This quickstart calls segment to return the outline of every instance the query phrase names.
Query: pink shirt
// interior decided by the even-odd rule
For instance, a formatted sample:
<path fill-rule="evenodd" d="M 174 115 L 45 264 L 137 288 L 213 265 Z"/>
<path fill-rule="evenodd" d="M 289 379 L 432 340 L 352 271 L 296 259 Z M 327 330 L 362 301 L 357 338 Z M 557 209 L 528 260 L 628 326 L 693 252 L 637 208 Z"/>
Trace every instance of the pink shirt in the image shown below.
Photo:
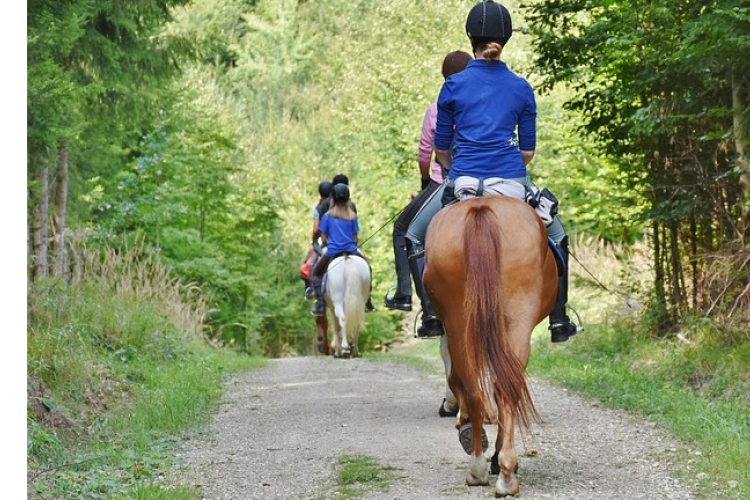
<path fill-rule="evenodd" d="M 428 107 L 424 116 L 419 146 L 418 162 L 421 169 L 430 169 L 430 179 L 439 184 L 443 183 L 441 167 L 438 163 L 433 161 L 434 140 L 437 116 L 437 102 L 433 102 Z"/>

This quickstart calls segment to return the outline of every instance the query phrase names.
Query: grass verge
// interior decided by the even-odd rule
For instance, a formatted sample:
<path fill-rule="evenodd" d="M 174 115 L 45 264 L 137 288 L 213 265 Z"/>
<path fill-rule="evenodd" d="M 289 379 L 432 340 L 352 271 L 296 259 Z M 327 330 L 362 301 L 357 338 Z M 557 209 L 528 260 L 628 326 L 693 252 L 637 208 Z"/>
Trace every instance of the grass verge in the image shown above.
<path fill-rule="evenodd" d="M 614 408 L 619 408 L 645 416 L 694 449 L 690 456 L 685 456 L 681 467 L 683 479 L 694 485 L 703 497 L 717 499 L 750 499 L 750 366 L 750 345 L 722 346 L 707 336 L 698 341 L 686 342 L 676 337 L 672 339 L 654 339 L 639 331 L 633 323 L 626 321 L 615 324 L 591 325 L 575 339 L 561 345 L 550 344 L 545 338 L 535 343 L 529 369 L 531 374 L 567 387 Z"/>
<path fill-rule="evenodd" d="M 265 360 L 207 347 L 199 333 L 203 311 L 200 303 L 184 304 L 172 281 L 166 278 L 159 284 L 153 273 L 147 280 L 151 290 L 145 294 L 143 286 L 116 287 L 106 281 L 106 273 L 100 274 L 97 281 L 70 285 L 59 282 L 37 282 L 29 295 L 27 343 L 27 497 L 33 499 L 63 498 L 67 500 L 100 499 L 196 500 L 202 497 L 199 491 L 186 487 L 172 487 L 164 481 L 167 471 L 177 464 L 174 453 L 182 437 L 208 423 L 222 395 L 222 382 L 227 375 L 262 365 Z M 109 274 L 123 280 L 122 272 Z"/>

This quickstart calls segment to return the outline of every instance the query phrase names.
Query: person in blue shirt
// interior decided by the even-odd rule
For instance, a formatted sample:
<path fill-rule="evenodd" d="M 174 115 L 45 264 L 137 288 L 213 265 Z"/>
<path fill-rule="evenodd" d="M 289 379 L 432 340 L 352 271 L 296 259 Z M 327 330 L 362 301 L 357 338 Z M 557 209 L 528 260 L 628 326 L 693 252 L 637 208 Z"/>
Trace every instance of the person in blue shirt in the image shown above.
<path fill-rule="evenodd" d="M 360 229 L 357 215 L 350 200 L 350 194 L 348 186 L 342 182 L 333 185 L 331 193 L 332 204 L 321 220 L 319 226 L 321 242 L 326 251 L 321 255 L 312 272 L 312 285 L 316 300 L 315 304 L 310 313 L 315 316 L 325 316 L 325 305 L 321 288 L 322 278 L 326 271 L 331 260 L 342 254 L 351 254 L 358 255 L 364 258 L 358 247 L 358 234 Z M 367 309 L 373 310 L 369 299 Z"/>
<path fill-rule="evenodd" d="M 461 176 L 483 179 L 494 177 L 512 180 L 529 187 L 534 187 L 526 168 L 534 157 L 536 145 L 536 104 L 533 90 L 528 81 L 512 72 L 500 58 L 503 50 L 512 34 L 511 15 L 502 4 L 489 0 L 477 3 L 469 12 L 466 23 L 466 31 L 471 43 L 475 59 L 469 62 L 466 68 L 445 80 L 438 98 L 438 111 L 435 135 L 436 159 L 448 173 L 448 179 L 425 204 L 409 226 L 406 237 L 411 240 L 414 257 L 423 252 L 424 237 L 430 220 L 441 208 L 455 199 L 453 192 L 454 181 Z M 554 241 L 563 256 L 565 271 L 560 277 L 557 301 L 549 317 L 552 342 L 561 342 L 576 334 L 579 328 L 566 315 L 568 287 L 568 238 L 562 225 L 555 215 L 547 229 L 549 237 Z M 434 327 L 423 336 L 442 336 L 442 328 Z"/>

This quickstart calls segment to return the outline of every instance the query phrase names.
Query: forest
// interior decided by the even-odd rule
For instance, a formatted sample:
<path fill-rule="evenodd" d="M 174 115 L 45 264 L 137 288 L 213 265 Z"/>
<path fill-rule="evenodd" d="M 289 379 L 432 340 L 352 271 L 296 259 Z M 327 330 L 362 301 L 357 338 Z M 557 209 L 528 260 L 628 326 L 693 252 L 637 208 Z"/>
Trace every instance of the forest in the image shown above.
<path fill-rule="evenodd" d="M 447 52 L 470 49 L 463 23 L 473 0 L 213 0 L 199 3 L 186 0 L 29 0 L 27 7 L 27 383 L 43 393 L 61 379 L 60 345 L 84 334 L 68 315 L 72 300 L 123 302 L 124 289 L 139 297 L 150 297 L 154 313 L 164 313 L 201 342 L 257 357 L 306 355 L 314 352 L 314 326 L 298 272 L 308 249 L 318 182 L 346 173 L 360 218 L 360 244 L 372 261 L 376 307 L 395 284 L 391 235 L 393 221 L 420 187 L 416 158 L 422 115 L 441 87 L 440 63 Z M 514 34 L 502 56 L 510 68 L 533 84 L 539 107 L 537 153 L 529 169 L 537 185 L 549 188 L 561 201 L 560 214 L 572 241 L 571 254 L 584 257 L 584 242 L 612 253 L 623 270 L 616 289 L 599 291 L 640 300 L 634 319 L 650 341 L 678 338 L 694 343 L 707 336 L 724 347 L 750 345 L 750 8 L 748 0 L 638 0 L 626 3 L 603 0 L 515 0 L 503 2 L 513 14 Z M 125 327 L 115 318 L 99 318 L 107 332 L 94 335 L 96 344 L 124 359 L 140 354 L 124 337 Z M 369 315 L 364 350 L 385 350 L 396 335 L 397 316 L 377 313 Z M 577 283 L 595 284 L 610 271 L 582 263 Z M 165 334 L 160 349 L 179 354 L 179 342 Z M 138 349 L 151 349 L 154 339 L 142 337 Z M 88 318 L 98 318 L 91 304 L 84 307 Z"/>

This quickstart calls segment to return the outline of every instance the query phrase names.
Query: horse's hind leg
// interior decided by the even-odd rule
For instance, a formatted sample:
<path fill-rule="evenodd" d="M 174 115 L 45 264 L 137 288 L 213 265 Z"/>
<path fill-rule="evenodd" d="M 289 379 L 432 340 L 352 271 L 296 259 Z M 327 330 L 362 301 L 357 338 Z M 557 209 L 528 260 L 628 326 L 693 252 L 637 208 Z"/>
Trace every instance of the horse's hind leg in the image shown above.
<path fill-rule="evenodd" d="M 502 412 L 503 426 L 502 431 L 499 430 L 496 447 L 501 444 L 500 449 L 496 451 L 497 459 L 494 455 L 492 464 L 493 472 L 498 469 L 498 478 L 495 487 L 495 497 L 502 497 L 510 495 L 516 496 L 519 491 L 519 482 L 516 476 L 518 465 L 518 457 L 514 447 L 514 413 L 512 409 L 503 408 Z"/>
<path fill-rule="evenodd" d="M 451 371 L 451 362 L 447 335 L 442 335 L 440 341 L 440 350 L 445 369 L 446 381 L 445 398 L 441 404 L 438 412 L 441 417 L 450 417 L 457 416 L 459 408 L 459 403 L 450 386 L 449 379 Z"/>
<path fill-rule="evenodd" d="M 338 324 L 338 329 L 336 333 L 337 339 L 337 351 L 340 357 L 348 357 L 350 354 L 350 349 L 347 337 L 347 329 L 345 312 L 342 306 L 337 305 L 335 308 L 336 323 Z"/>
<path fill-rule="evenodd" d="M 489 469 L 484 454 L 486 447 L 486 434 L 483 428 L 483 419 L 482 402 L 478 395 L 473 395 L 469 394 L 467 399 L 468 404 L 467 407 L 470 425 L 471 447 L 471 452 L 469 460 L 469 469 L 466 476 L 466 484 L 470 486 L 485 485 L 489 484 Z M 459 437 L 465 450 L 467 446 L 464 442 L 464 434 L 468 431 L 467 427 L 468 423 L 465 422 L 459 432 Z"/>
<path fill-rule="evenodd" d="M 317 337 L 317 346 L 319 353 L 325 355 L 329 355 L 328 327 L 328 321 L 327 316 L 320 316 L 316 317 Z"/>

